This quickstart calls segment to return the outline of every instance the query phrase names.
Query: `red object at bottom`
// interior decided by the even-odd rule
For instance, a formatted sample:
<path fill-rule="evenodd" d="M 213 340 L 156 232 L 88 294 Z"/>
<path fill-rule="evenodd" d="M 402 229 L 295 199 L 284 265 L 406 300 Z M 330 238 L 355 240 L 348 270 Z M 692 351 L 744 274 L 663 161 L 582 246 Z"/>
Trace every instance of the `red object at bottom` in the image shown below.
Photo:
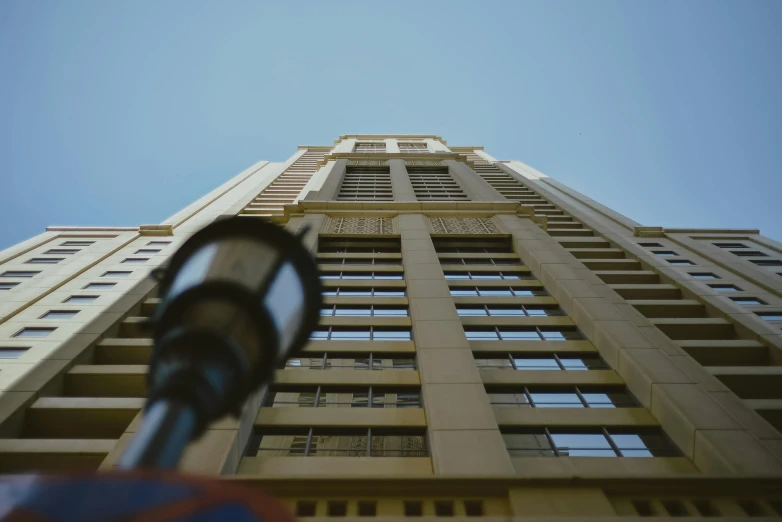
<path fill-rule="evenodd" d="M 0 519 L 4 522 L 239 522 L 265 521 L 270 522 L 295 522 L 296 520 L 280 502 L 265 495 L 258 490 L 224 480 L 192 477 L 159 471 L 113 471 L 92 474 L 54 475 L 9 475 L 0 477 Z"/>

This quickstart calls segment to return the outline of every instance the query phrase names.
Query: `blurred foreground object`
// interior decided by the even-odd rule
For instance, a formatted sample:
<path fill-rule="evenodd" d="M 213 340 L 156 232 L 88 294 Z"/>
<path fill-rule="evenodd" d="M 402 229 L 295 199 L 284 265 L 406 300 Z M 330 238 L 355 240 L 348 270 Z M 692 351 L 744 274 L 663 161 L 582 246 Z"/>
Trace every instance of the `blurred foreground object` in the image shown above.
<path fill-rule="evenodd" d="M 7 522 L 169 522 L 251 522 L 256 521 L 291 522 L 295 520 L 279 502 L 266 496 L 259 491 L 220 480 L 185 477 L 170 473 L 147 471 L 107 472 L 93 475 L 49 476 L 22 475 L 0 478 L 0 520 Z"/>

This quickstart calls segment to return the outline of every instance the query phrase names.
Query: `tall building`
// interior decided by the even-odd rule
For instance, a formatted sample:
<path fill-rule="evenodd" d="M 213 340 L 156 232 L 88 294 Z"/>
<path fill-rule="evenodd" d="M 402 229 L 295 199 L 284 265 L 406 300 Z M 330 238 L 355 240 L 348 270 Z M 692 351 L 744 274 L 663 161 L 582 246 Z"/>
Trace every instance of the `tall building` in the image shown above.
<path fill-rule="evenodd" d="M 302 355 L 277 370 L 275 384 L 250 398 L 239 419 L 221 419 L 188 449 L 181 466 L 185 471 L 236 478 L 282 498 L 300 517 L 520 517 L 530 520 L 593 520 L 599 517 L 731 517 L 782 516 L 782 245 L 752 230 L 645 227 L 518 161 L 496 159 L 477 146 L 451 146 L 435 135 L 344 135 L 329 146 L 302 146 L 284 163 L 261 161 L 158 225 L 131 227 L 57 227 L 0 253 L 0 471 L 110 469 L 134 433 L 144 401 L 146 368 L 152 344 L 142 324 L 156 306 L 156 282 L 148 276 L 192 233 L 222 215 L 269 220 L 293 232 L 310 227 L 304 241 L 319 263 L 326 295 L 321 322 Z"/>

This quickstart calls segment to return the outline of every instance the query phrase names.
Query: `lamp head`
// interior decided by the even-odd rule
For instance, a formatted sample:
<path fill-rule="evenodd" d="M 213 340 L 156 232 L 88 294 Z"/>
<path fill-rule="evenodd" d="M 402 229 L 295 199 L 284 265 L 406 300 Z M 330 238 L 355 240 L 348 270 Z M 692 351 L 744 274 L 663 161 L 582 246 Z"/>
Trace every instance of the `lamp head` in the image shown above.
<path fill-rule="evenodd" d="M 299 239 L 275 225 L 250 218 L 233 217 L 214 222 L 190 237 L 173 256 L 161 282 L 161 302 L 155 314 L 155 344 L 149 374 L 150 402 L 157 396 L 174 397 L 201 404 L 207 422 L 240 408 L 249 393 L 270 380 L 277 364 L 300 352 L 318 322 L 321 303 L 321 290 L 316 263 Z"/>

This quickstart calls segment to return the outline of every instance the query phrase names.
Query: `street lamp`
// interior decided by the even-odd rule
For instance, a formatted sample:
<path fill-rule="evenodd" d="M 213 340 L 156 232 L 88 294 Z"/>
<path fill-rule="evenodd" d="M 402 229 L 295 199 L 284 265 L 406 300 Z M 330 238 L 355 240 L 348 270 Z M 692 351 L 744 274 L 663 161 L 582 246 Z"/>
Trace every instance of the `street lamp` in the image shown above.
<path fill-rule="evenodd" d="M 229 413 L 237 416 L 250 393 L 272 380 L 275 367 L 301 350 L 319 319 L 321 291 L 316 262 L 297 238 L 277 226 L 250 218 L 233 217 L 214 222 L 189 238 L 173 256 L 161 279 L 161 301 L 154 316 L 154 345 L 148 376 L 148 396 L 143 424 L 117 464 L 123 468 L 149 467 L 174 468 L 188 442 L 199 436 L 211 422 Z"/>

